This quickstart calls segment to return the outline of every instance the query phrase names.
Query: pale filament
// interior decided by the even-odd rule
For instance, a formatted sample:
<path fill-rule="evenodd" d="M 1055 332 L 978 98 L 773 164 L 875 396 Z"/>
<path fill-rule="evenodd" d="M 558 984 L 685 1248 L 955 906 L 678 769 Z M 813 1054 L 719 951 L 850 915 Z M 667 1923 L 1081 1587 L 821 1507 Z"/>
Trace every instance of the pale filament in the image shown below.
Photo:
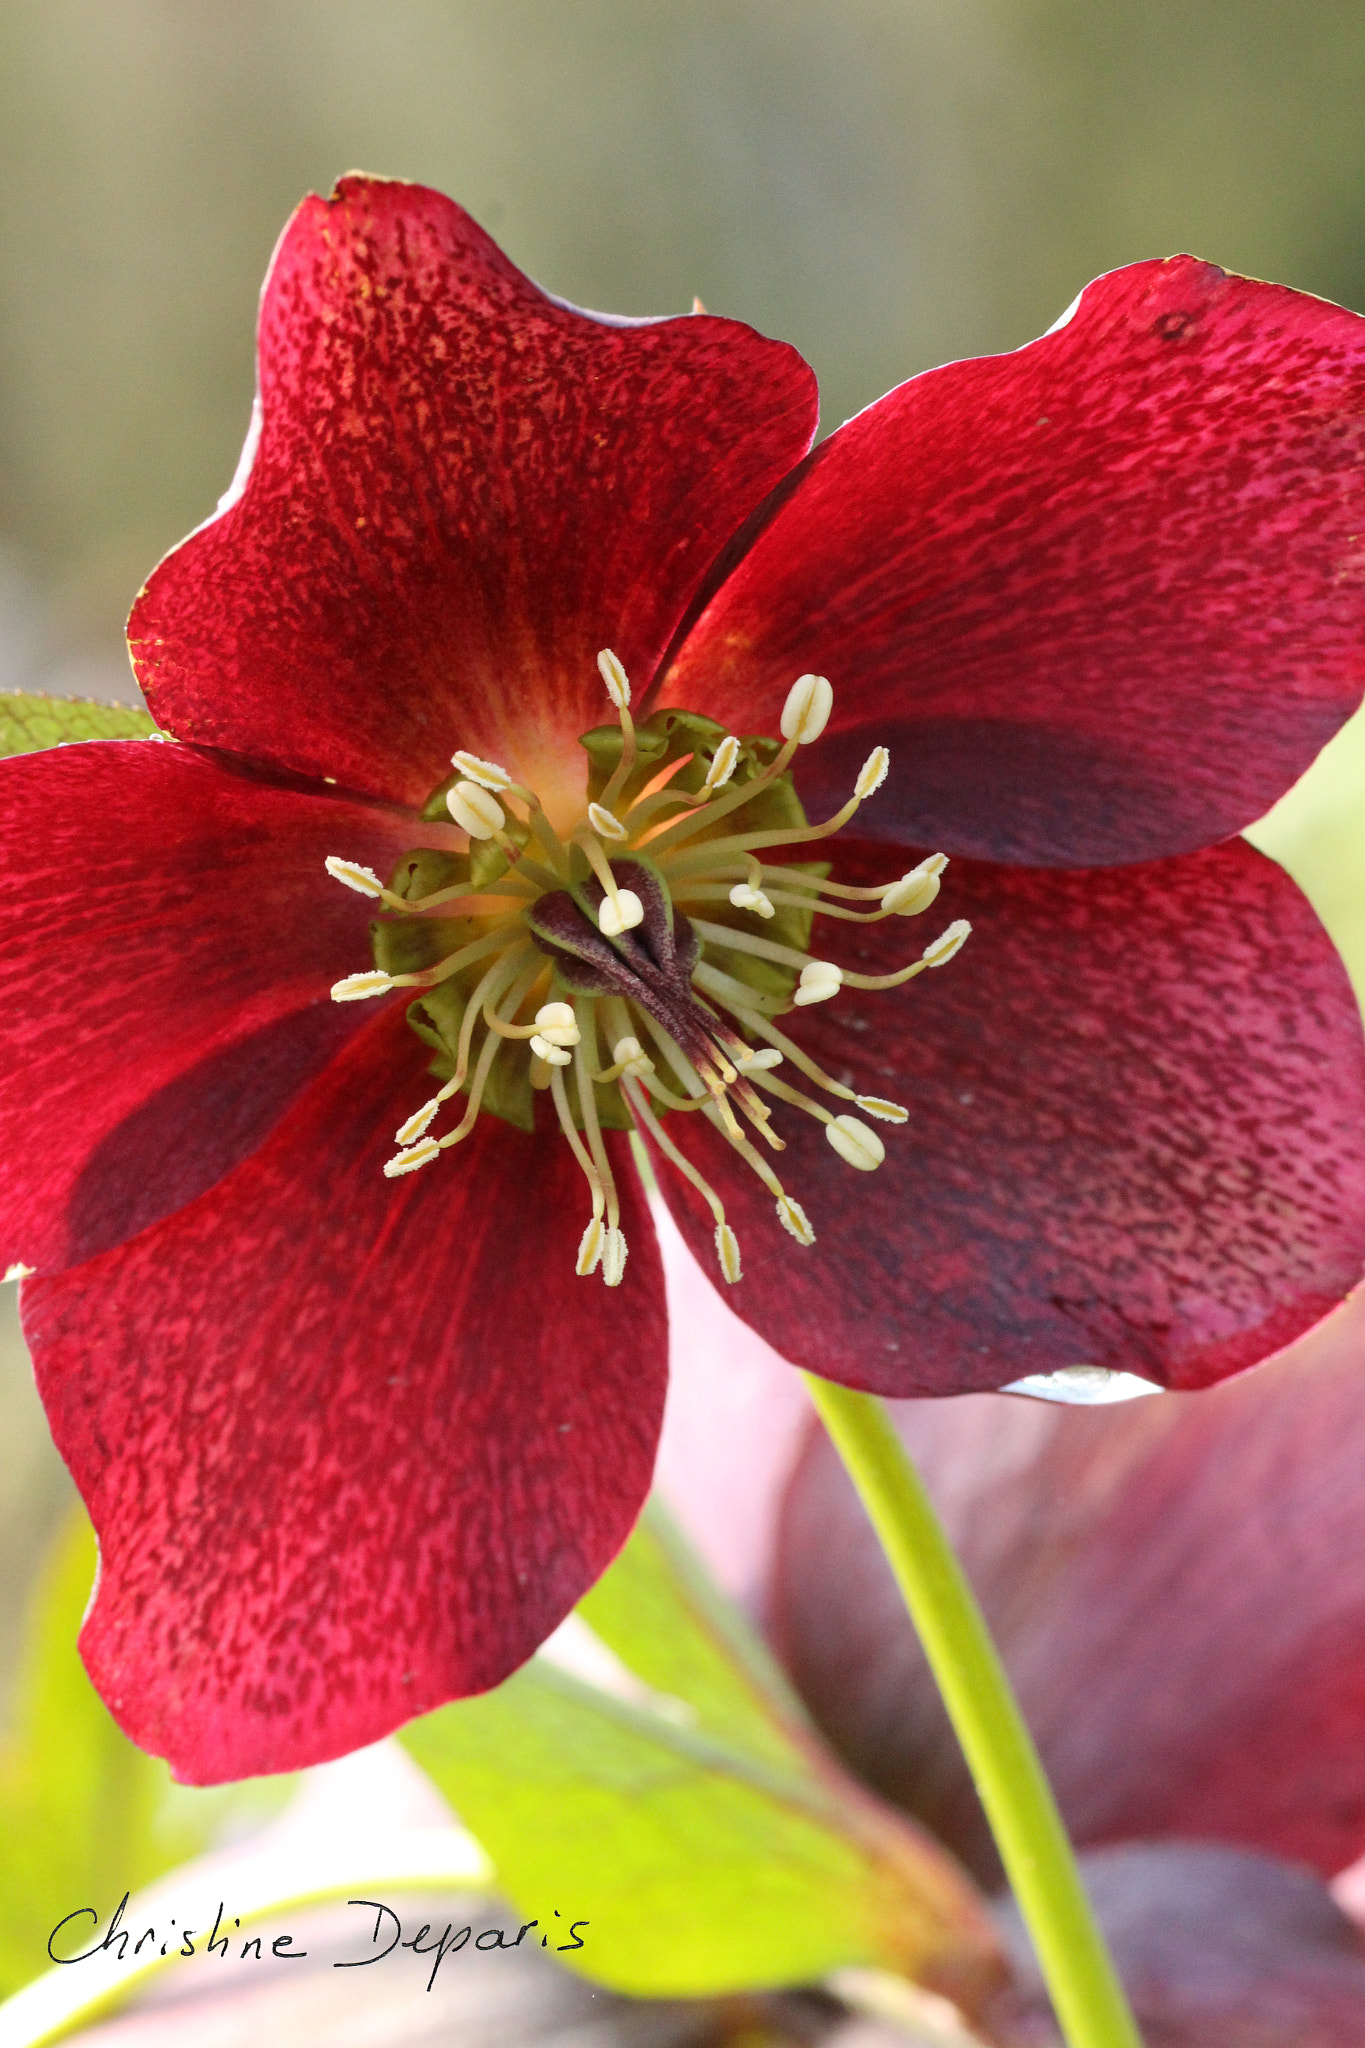
<path fill-rule="evenodd" d="M 740 1124 L 741 1114 L 767 1148 L 784 1150 L 770 1104 L 790 1105 L 822 1124 L 836 1153 L 855 1170 L 872 1171 L 885 1156 L 881 1137 L 854 1116 L 834 1113 L 770 1069 L 784 1060 L 823 1093 L 892 1125 L 908 1119 L 900 1105 L 835 1081 L 773 1019 L 848 989 L 891 989 L 952 958 L 971 928 L 958 919 L 904 968 L 869 976 L 750 927 L 774 919 L 785 940 L 794 920 L 822 915 L 837 923 L 869 924 L 928 909 L 947 861 L 938 853 L 889 881 L 857 887 L 759 858 L 768 850 L 813 844 L 836 833 L 883 784 L 890 757 L 877 746 L 863 763 L 852 796 L 824 823 L 717 831 L 784 778 L 798 748 L 817 741 L 830 716 L 833 695 L 825 678 L 806 674 L 792 686 L 781 716 L 782 743 L 765 766 L 735 734 L 669 761 L 626 798 L 641 757 L 625 669 L 609 649 L 597 661 L 622 734 L 615 766 L 566 836 L 552 826 L 537 795 L 493 761 L 462 750 L 453 755 L 448 808 L 475 841 L 497 847 L 507 867 L 479 889 L 468 879 L 410 898 L 358 863 L 329 856 L 332 878 L 407 920 L 440 909 L 483 922 L 483 930 L 427 969 L 394 974 L 381 969 L 346 977 L 333 991 L 341 1001 L 470 976 L 448 1081 L 401 1127 L 387 1172 L 407 1174 L 460 1143 L 474 1128 L 498 1053 L 524 1048 L 532 1088 L 549 1091 L 557 1124 L 590 1190 L 591 1217 L 579 1247 L 577 1270 L 619 1285 L 627 1260 L 618 1190 L 606 1148 L 595 1089 L 615 1089 L 634 1126 L 706 1201 L 716 1225 L 716 1254 L 726 1282 L 740 1280 L 740 1249 L 717 1191 L 668 1134 L 660 1112 L 702 1113 L 774 1198 L 782 1226 L 803 1245 L 815 1241 L 809 1221 Z M 614 971 L 603 965 L 587 993 L 555 968 L 553 948 L 527 930 L 524 914 L 541 895 L 568 890 L 588 916 L 580 890 L 585 866 L 604 892 L 595 919 L 607 941 L 643 923 L 642 895 L 619 880 L 612 864 L 634 858 L 654 873 L 701 945 L 689 979 L 670 993 L 654 895 L 644 938 L 666 980 L 639 984 L 648 1000 L 610 991 Z M 786 995 L 751 985 L 721 964 L 745 955 L 783 970 Z M 459 1124 L 439 1137 L 426 1135 L 445 1104 L 464 1089 L 468 1099 Z M 705 771 L 699 789 L 682 791 L 673 780 L 693 760 Z M 713 905 L 740 913 L 732 924 L 694 914 Z M 691 1006 L 676 1030 L 662 1022 L 675 1001 Z M 621 981 L 629 993 L 632 955 L 622 948 Z"/>

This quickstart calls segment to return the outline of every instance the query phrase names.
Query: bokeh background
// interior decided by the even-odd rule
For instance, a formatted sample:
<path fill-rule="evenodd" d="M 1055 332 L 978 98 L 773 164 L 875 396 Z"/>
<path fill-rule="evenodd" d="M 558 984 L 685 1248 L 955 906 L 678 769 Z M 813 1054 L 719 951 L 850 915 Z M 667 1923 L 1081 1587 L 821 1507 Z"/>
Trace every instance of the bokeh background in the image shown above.
<path fill-rule="evenodd" d="M 434 183 L 460 198 L 534 277 L 581 304 L 630 312 L 685 311 L 693 299 L 796 342 L 820 373 L 827 428 L 910 374 L 954 356 L 1012 348 L 1044 330 L 1095 272 L 1180 248 L 1365 309 L 1365 11 L 1356 0 L 676 0 L 279 0 L 8 0 L 0 10 L 0 686 L 133 699 L 121 628 L 131 596 L 160 553 L 209 511 L 232 474 L 251 404 L 255 297 L 277 233 L 298 198 L 353 166 Z M 1269 827 L 1268 843 L 1307 887 L 1365 987 L 1365 739 L 1357 728 L 1338 741 Z M 11 1668 L 18 1603 L 67 1488 L 34 1399 L 8 1287 L 0 1297 L 0 1689 Z"/>

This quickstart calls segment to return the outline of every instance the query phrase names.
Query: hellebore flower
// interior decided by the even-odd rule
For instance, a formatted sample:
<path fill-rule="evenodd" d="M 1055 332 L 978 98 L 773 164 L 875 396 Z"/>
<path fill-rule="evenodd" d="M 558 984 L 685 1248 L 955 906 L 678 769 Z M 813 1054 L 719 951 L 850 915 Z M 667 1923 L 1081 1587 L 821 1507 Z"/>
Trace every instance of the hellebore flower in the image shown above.
<path fill-rule="evenodd" d="M 1365 2038 L 1365 1942 L 1322 1884 L 1365 1854 L 1365 1402 L 1365 1289 L 1280 1356 L 1213 1390 L 1085 1409 L 997 1394 L 894 1406 L 893 1417 L 967 1566 L 1048 1769 L 1106 1934 L 1150 2048 L 1349 2048 Z M 666 1495 L 726 1581 L 748 1593 L 806 1704 L 847 1765 L 883 1797 L 932 1829 L 988 1889 L 1001 1883 L 999 1861 L 959 1749 L 875 1537 L 832 1446 L 809 1416 L 793 1426 L 784 1365 L 730 1318 L 703 1302 L 700 1276 L 671 1261 L 670 1303 L 708 1319 L 713 1348 L 700 1370 L 679 1345 L 660 1469 Z M 1057 2042 L 1040 1980 L 1026 1962 L 985 2025 L 986 2038 L 1017 2048 Z M 714 1421 L 718 1398 L 726 1405 L 724 1460 L 698 1461 L 694 1437 Z M 755 1508 L 746 1477 L 779 1439 L 788 1447 Z M 1355 1911 L 1365 1904 L 1365 1884 L 1354 1870 L 1340 1887 Z"/>
<path fill-rule="evenodd" d="M 815 386 L 795 352 L 709 314 L 639 323 L 577 311 L 531 285 L 452 202 L 416 187 L 352 177 L 286 227 L 261 302 L 258 405 L 237 479 L 218 512 L 150 577 L 128 628 L 136 671 L 170 745 L 90 744 L 4 764 L 11 930 L 0 1205 L 44 1402 L 101 1538 L 101 1577 L 82 1643 L 93 1678 L 128 1732 L 192 1780 L 284 1768 L 348 1750 L 454 1695 L 493 1685 L 537 1646 L 617 1550 L 648 1488 L 665 1387 L 661 1273 L 625 1130 L 642 1127 L 670 1200 L 749 1321 L 799 1363 L 874 1391 L 950 1393 L 1088 1359 L 1190 1386 L 1249 1365 L 1322 1316 L 1358 1277 L 1365 1240 L 1365 1078 L 1357 1013 L 1333 950 L 1290 881 L 1234 835 L 1297 777 L 1361 694 L 1363 322 L 1340 309 L 1179 257 L 1101 278 L 1047 337 L 1012 356 L 954 365 L 902 386 L 814 451 Z M 946 928 L 906 949 L 902 919 L 940 895 Z"/>

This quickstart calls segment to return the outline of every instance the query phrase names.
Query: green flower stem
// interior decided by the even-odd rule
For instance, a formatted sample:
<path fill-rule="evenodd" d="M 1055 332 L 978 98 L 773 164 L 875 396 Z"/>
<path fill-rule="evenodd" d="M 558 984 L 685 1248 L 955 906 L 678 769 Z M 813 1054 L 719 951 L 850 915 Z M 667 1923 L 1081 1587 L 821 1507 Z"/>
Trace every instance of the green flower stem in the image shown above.
<path fill-rule="evenodd" d="M 1076 1861 L 1038 1755 L 972 1590 L 944 1534 L 920 1477 L 908 1458 L 879 1399 L 805 1373 L 817 1409 L 841 1457 L 890 1563 L 969 1766 L 1018 1905 L 1028 1927 L 1069 2048 L 1142 2048 L 1139 2034 L 1081 1883 Z"/>

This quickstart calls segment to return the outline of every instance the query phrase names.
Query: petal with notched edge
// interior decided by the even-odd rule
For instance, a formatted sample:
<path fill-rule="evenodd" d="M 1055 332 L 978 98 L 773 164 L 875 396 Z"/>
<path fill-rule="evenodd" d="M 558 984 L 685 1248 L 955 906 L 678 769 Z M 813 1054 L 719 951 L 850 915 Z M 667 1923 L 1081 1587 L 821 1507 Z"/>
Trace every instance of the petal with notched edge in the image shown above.
<path fill-rule="evenodd" d="M 691 630 L 664 685 L 665 697 L 750 731 L 758 708 L 778 706 L 793 675 L 815 669 L 833 680 L 836 710 L 825 742 L 801 761 L 801 786 L 812 818 L 839 805 L 871 743 L 887 743 L 900 769 L 867 816 L 869 833 L 993 859 L 1080 866 L 1173 855 L 1244 828 L 1293 783 L 1361 699 L 1365 670 L 1365 319 L 1326 302 L 1181 257 L 1122 268 L 1089 285 L 1066 321 L 1016 353 L 950 364 L 907 382 L 834 433 L 773 502 L 761 531 Z"/>
<path fill-rule="evenodd" d="M 796 352 L 736 322 L 704 315 L 635 323 L 582 312 L 551 297 L 522 275 L 457 204 L 417 185 L 348 176 L 330 199 L 307 198 L 284 232 L 263 291 L 259 342 L 259 432 L 236 500 L 163 560 L 135 606 L 128 630 L 137 673 L 160 724 L 177 735 L 414 803 L 445 776 L 456 746 L 505 762 L 552 800 L 568 777 L 580 792 L 584 769 L 575 738 L 611 714 L 594 659 L 609 644 L 642 689 L 717 549 L 809 445 L 816 424 L 815 380 Z"/>
<path fill-rule="evenodd" d="M 1241 840 L 1165 862 L 1079 873 L 954 862 L 931 918 L 817 928 L 813 946 L 849 967 L 877 974 L 915 957 L 948 917 L 967 916 L 975 929 L 957 958 L 899 990 L 868 995 L 850 987 L 783 1025 L 835 1079 L 906 1105 L 909 1123 L 885 1134 L 885 1162 L 875 1173 L 851 1173 L 810 1117 L 777 1102 L 773 1121 L 788 1147 L 773 1163 L 817 1232 L 813 1248 L 797 1248 L 776 1223 L 771 1195 L 702 1118 L 670 1118 L 669 1133 L 719 1189 L 744 1251 L 744 1277 L 727 1301 L 786 1358 L 833 1379 L 890 1395 L 963 1393 L 1082 1363 L 1127 1369 L 1172 1386 L 1201 1386 L 1257 1362 L 1317 1321 L 1357 1282 L 1365 1259 L 1365 1058 L 1358 1009 L 1341 963 L 1306 900 L 1282 870 Z M 697 1258 L 708 1264 L 713 1221 L 700 1202 L 664 1163 L 659 1182 Z M 895 865 L 864 845 L 839 858 L 837 874 L 852 881 L 883 879 Z"/>
<path fill-rule="evenodd" d="M 420 1089 L 420 1056 L 397 1009 L 352 1043 L 249 1161 L 188 1209 L 83 1268 L 23 1284 L 23 1318 L 54 1436 L 83 1493 L 100 1541 L 101 1573 L 81 1644 L 93 1680 L 128 1735 L 195 1783 L 300 1767 L 353 1750 L 452 1697 L 493 1686 L 534 1652 L 624 1542 L 648 1488 L 662 1412 L 667 1357 L 662 1283 L 647 1210 L 627 1171 L 621 1185 L 631 1264 L 619 1290 L 573 1272 L 588 1205 L 580 1172 L 559 1135 L 526 1136 L 485 1117 L 461 1150 L 397 1182 L 381 1175 L 393 1131 Z"/>

